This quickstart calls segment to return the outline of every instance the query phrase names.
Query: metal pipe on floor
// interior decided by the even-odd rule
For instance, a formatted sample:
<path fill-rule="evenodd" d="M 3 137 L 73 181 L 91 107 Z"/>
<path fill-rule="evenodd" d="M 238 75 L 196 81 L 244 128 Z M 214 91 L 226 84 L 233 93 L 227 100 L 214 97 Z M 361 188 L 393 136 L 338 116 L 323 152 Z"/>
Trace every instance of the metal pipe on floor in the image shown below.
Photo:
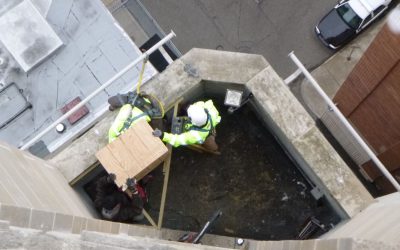
<path fill-rule="evenodd" d="M 113 82 L 119 78 L 129 70 L 135 66 L 146 58 L 152 53 L 158 49 L 164 44 L 177 35 L 171 30 L 171 32 L 152 47 L 142 54 L 136 60 L 129 64 L 123 69 L 116 74 L 92 93 L 89 95 L 78 104 L 54 122 L 44 130 L 38 134 L 33 138 L 23 145 L 20 149 L 25 150 L 32 145 L 37 142 L 40 138 L 46 134 L 51 130 L 57 126 L 58 124 L 66 119 L 80 108 L 82 107 L 98 94 L 113 83 Z"/>
<path fill-rule="evenodd" d="M 400 191 L 400 185 L 383 164 L 377 157 L 371 149 L 352 126 L 341 112 L 332 101 L 319 85 L 317 82 L 300 61 L 292 51 L 289 56 L 310 82 L 311 84 L 333 111 L 337 115 L 340 120 L 354 137 L 356 140 L 365 151 L 371 159 L 376 165 L 382 173 L 391 183 L 397 191 Z"/>

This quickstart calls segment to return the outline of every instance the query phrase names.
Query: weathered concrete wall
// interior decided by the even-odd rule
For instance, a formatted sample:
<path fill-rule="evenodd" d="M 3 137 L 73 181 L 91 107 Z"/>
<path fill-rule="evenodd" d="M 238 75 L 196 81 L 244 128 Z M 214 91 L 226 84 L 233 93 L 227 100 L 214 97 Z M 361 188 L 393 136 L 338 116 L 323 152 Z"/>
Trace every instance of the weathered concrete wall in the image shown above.
<path fill-rule="evenodd" d="M 344 210 L 345 214 L 341 213 L 342 217 L 346 214 L 351 217 L 358 213 L 372 202 L 372 197 L 362 185 L 334 149 L 319 131 L 312 119 L 272 68 L 268 67 L 248 82 L 246 86 L 251 90 L 261 107 L 260 113 L 264 112 L 268 117 L 274 123 L 275 131 L 281 141 L 308 175 L 310 179 L 324 191 L 325 195 L 338 212 L 339 206 Z M 340 206 L 335 202 L 337 200 Z"/>
<path fill-rule="evenodd" d="M 26 207 L 29 212 L 32 208 L 80 216 L 91 217 L 90 211 L 85 206 L 78 196 L 68 184 L 66 180 L 59 170 L 47 162 L 28 153 L 15 148 L 4 143 L 0 143 L 0 203 L 13 206 Z M 6 213 L 10 216 L 18 216 L 18 211 L 10 206 L 8 210 L 4 207 L 1 211 L 1 217 Z M 29 224 L 29 215 L 27 221 Z"/>
<path fill-rule="evenodd" d="M 144 90 L 149 93 L 153 93 L 162 100 L 166 107 L 171 106 L 180 96 L 190 95 L 192 89 L 197 87 L 203 81 L 218 83 L 227 83 L 244 84 L 270 64 L 262 57 L 263 56 L 230 52 L 225 52 L 203 49 L 193 49 L 169 66 L 168 69 L 161 74 L 157 75 L 142 88 Z M 204 86 L 200 87 L 204 90 Z"/>
<path fill-rule="evenodd" d="M 258 103 L 259 112 L 269 119 L 269 123 L 276 128 L 276 132 L 280 139 L 288 150 L 317 184 L 321 186 L 327 197 L 343 211 L 342 217 L 352 217 L 373 201 L 372 197 L 353 174 L 344 162 L 315 126 L 314 122 L 302 106 L 264 58 L 256 55 L 200 49 L 193 49 L 170 66 L 161 74 L 157 75 L 143 86 L 142 90 L 155 95 L 164 103 L 165 107 L 169 107 L 180 97 L 193 95 L 195 89 L 197 92 L 207 90 L 218 91 L 218 87 L 209 87 L 213 84 L 223 86 L 227 84 L 233 84 L 237 87 L 247 87 L 253 94 Z M 68 173 L 66 179 L 71 180 L 84 171 L 95 162 L 94 152 L 105 145 L 105 138 L 113 116 L 115 112 L 74 143 L 52 160 L 64 173 Z M 81 159 L 74 161 L 68 159 L 78 154 Z M 104 138 L 98 140 L 100 134 Z M 86 153 L 78 153 L 82 150 Z"/>
<path fill-rule="evenodd" d="M 36 239 L 37 236 L 55 232 L 64 234 L 66 236 L 78 239 L 80 234 L 89 235 L 96 235 L 96 233 L 101 233 L 99 237 L 107 237 L 112 238 L 117 235 L 127 238 L 131 236 L 149 238 L 153 241 L 162 240 L 177 240 L 188 231 L 173 230 L 165 228 L 159 230 L 151 226 L 132 224 L 128 224 L 70 215 L 56 212 L 15 206 L 2 204 L 0 202 L 0 249 L 4 248 L 5 244 L 23 244 L 24 240 L 28 240 L 20 238 L 18 235 L 25 232 L 35 232 L 34 237 L 28 241 L 34 240 L 38 244 L 43 244 L 46 238 L 40 238 Z M 202 244 L 209 246 L 228 248 L 235 248 L 236 242 L 235 238 L 224 236 L 219 236 L 207 234 L 202 239 Z M 60 249 L 51 247 L 36 248 L 37 249 Z M 115 237 L 115 240 L 121 240 L 121 237 Z M 18 242 L 12 242 L 15 238 Z M 28 247 L 23 249 L 32 249 Z M 9 236 L 17 236 L 15 237 L 7 237 Z"/>
<path fill-rule="evenodd" d="M 5 228 L 0 228 L 0 249 L 54 249 L 87 250 L 101 249 L 118 250 L 128 249 L 139 250 L 146 249 L 185 250 L 223 250 L 229 248 L 224 248 L 209 246 L 188 244 L 175 241 L 160 240 L 152 238 L 123 235 L 116 235 L 92 232 L 84 232 L 80 235 L 74 235 L 69 233 L 53 232 L 44 232 L 40 230 L 36 230 L 21 228 L 7 228 L 7 224 Z"/>
<path fill-rule="evenodd" d="M 91 167 L 97 160 L 95 153 L 108 143 L 108 130 L 117 113 L 108 112 L 104 118 L 92 128 L 85 133 L 85 134 L 74 141 L 65 149 L 51 158 L 50 162 L 60 170 L 68 182 L 70 182 L 80 175 L 87 169 Z"/>
<path fill-rule="evenodd" d="M 340 227 L 328 234 L 323 238 L 334 239 L 346 237 L 350 237 L 367 240 L 371 239 L 389 244 L 400 244 L 400 239 L 399 235 L 400 227 L 400 193 L 396 192 L 376 199 L 377 202 L 371 205 L 352 219 Z"/>
<path fill-rule="evenodd" d="M 379 249 L 392 250 L 399 249 L 399 245 L 371 240 L 346 238 L 336 239 L 322 239 L 299 241 L 294 240 L 276 241 L 261 241 L 245 240 L 245 244 L 241 246 L 236 245 L 226 248 L 204 245 L 196 245 L 177 242 L 174 237 L 167 240 L 162 240 L 151 237 L 137 235 L 108 233 L 91 231 L 82 231 L 78 234 L 72 234 L 67 232 L 32 229 L 17 227 L 10 227 L 7 221 L 0 221 L 0 249 L 75 249 L 79 250 L 106 249 L 114 250 L 131 249 L 144 249 L 189 250 L 212 250 L 235 249 L 262 250 L 260 249 L 305 249 L 324 250 L 328 249 L 335 250 L 375 250 Z"/>

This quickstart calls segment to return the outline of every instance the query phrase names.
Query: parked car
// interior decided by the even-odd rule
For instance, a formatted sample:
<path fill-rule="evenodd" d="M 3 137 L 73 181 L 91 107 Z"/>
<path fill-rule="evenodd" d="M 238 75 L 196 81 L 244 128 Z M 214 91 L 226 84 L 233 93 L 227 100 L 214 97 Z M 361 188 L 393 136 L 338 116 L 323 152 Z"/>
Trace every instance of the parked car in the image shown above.
<path fill-rule="evenodd" d="M 379 17 L 386 11 L 391 0 L 341 0 L 328 14 L 324 16 L 315 28 L 316 33 L 325 46 L 335 50 L 339 48 L 350 41 L 359 33 Z"/>

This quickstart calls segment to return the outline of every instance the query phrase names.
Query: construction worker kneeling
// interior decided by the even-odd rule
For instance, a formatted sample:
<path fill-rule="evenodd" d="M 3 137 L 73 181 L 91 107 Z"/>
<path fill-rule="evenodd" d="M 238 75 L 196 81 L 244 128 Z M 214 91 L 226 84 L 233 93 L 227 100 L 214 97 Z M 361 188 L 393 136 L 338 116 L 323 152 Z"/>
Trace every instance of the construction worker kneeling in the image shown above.
<path fill-rule="evenodd" d="M 205 101 L 207 102 L 201 101 L 197 102 L 189 106 L 187 110 L 188 119 L 183 125 L 182 133 L 172 133 L 162 132 L 157 129 L 153 132 L 153 135 L 159 137 L 165 142 L 170 144 L 175 147 L 188 145 L 201 144 L 206 150 L 217 152 L 218 150 L 218 146 L 215 140 L 216 132 L 215 127 L 220 123 L 221 119 L 218 111 L 211 100 Z"/>
<path fill-rule="evenodd" d="M 147 175 L 137 182 L 130 178 L 126 180 L 126 186 L 128 190 L 123 189 L 115 185 L 115 174 L 110 173 L 110 175 L 99 180 L 97 184 L 97 191 L 95 204 L 101 213 L 103 218 L 115 221 L 126 222 L 136 222 L 143 218 L 142 210 L 144 206 L 148 204 L 148 198 L 146 190 L 147 183 L 152 179 L 152 175 Z M 120 108 L 119 112 L 116 117 L 109 130 L 108 137 L 110 143 L 118 138 L 122 134 L 141 120 L 145 120 L 150 123 L 152 119 L 164 116 L 154 97 L 141 92 L 139 94 L 132 92 L 123 95 L 119 94 L 108 99 L 110 105 L 109 108 L 112 111 Z"/>
<path fill-rule="evenodd" d="M 110 105 L 108 109 L 113 110 L 120 108 L 119 112 L 111 126 L 109 130 L 108 139 L 109 137 L 109 143 L 113 141 L 129 128 L 141 120 L 146 120 L 147 122 L 151 122 L 154 116 L 158 116 L 160 111 L 155 100 L 153 100 L 153 97 L 142 92 L 142 93 L 136 95 L 129 93 L 125 95 L 118 95 L 111 97 L 108 101 Z"/>

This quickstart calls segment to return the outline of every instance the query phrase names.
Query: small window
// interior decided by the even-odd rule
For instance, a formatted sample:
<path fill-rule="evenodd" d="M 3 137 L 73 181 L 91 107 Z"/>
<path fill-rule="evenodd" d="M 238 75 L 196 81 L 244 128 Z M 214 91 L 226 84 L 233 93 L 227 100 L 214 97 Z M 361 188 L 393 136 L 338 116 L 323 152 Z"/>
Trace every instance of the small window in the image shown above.
<path fill-rule="evenodd" d="M 368 16 L 362 21 L 362 24 L 361 24 L 359 29 L 363 29 L 364 28 L 368 25 L 373 18 L 371 17 L 373 17 L 372 14 Z"/>
<path fill-rule="evenodd" d="M 350 6 L 348 3 L 347 3 L 338 7 L 336 10 L 338 14 L 342 19 L 344 22 L 348 24 L 351 28 L 355 30 L 359 28 L 360 27 L 362 23 L 362 19 L 358 16 Z"/>
<path fill-rule="evenodd" d="M 379 6 L 376 10 L 373 11 L 373 15 L 376 16 L 380 14 L 381 14 L 381 12 L 387 7 L 383 5 Z"/>

